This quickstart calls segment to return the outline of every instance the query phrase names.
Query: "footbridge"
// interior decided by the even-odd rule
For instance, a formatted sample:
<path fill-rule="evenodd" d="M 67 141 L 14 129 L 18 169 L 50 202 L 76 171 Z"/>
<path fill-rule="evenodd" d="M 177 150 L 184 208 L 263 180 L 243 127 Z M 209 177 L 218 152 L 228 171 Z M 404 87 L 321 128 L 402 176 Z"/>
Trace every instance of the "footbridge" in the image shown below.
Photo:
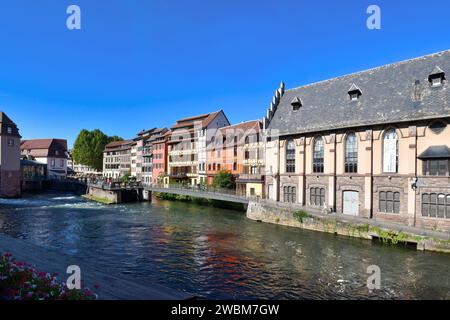
<path fill-rule="evenodd" d="M 167 186 L 157 185 L 150 185 L 148 186 L 144 186 L 144 190 L 151 192 L 163 193 L 179 195 L 216 200 L 229 202 L 240 203 L 248 206 L 250 199 L 246 197 L 237 195 L 234 190 L 219 189 L 207 187 L 174 186 L 174 185 Z"/>

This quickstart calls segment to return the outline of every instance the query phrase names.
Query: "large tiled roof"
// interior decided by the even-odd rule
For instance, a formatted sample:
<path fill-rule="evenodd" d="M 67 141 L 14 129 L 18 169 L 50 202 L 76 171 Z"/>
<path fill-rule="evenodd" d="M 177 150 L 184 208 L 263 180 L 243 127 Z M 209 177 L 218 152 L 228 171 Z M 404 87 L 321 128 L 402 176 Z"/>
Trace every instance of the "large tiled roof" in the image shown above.
<path fill-rule="evenodd" d="M 131 145 L 133 142 L 133 140 L 122 140 L 120 141 L 114 141 L 110 143 L 105 146 L 105 149 L 109 149 L 118 148 L 128 145 Z"/>
<path fill-rule="evenodd" d="M 21 150 L 29 155 L 36 157 L 45 157 L 52 156 L 65 158 L 67 151 L 67 140 L 61 139 L 35 139 L 31 140 L 23 140 L 21 143 Z M 58 154 L 55 152 L 58 151 Z"/>
<path fill-rule="evenodd" d="M 254 130 L 254 133 L 258 133 L 262 126 L 262 122 L 259 120 L 253 120 L 244 122 L 220 128 L 219 131 L 223 133 L 226 133 L 232 131 L 237 131 L 241 130 L 245 132 L 250 130 Z"/>
<path fill-rule="evenodd" d="M 429 76 L 438 72 L 445 72 L 448 79 L 450 72 L 450 50 L 441 52 L 392 64 L 288 90 L 281 89 L 280 99 L 274 98 L 275 112 L 269 115 L 268 128 L 276 130 L 282 135 L 330 130 L 351 127 L 436 118 L 450 116 L 450 93 L 448 80 L 440 87 L 430 87 Z M 357 101 L 351 101 L 348 93 L 351 89 L 359 89 L 362 94 Z M 294 101 L 302 105 L 297 110 L 290 104 Z"/>
<path fill-rule="evenodd" d="M 208 126 L 220 113 L 223 113 L 223 109 L 218 111 L 200 115 L 198 116 L 191 117 L 178 120 L 172 127 L 171 129 L 173 130 L 190 127 L 194 126 L 197 122 L 201 122 L 201 124 L 203 128 Z"/>

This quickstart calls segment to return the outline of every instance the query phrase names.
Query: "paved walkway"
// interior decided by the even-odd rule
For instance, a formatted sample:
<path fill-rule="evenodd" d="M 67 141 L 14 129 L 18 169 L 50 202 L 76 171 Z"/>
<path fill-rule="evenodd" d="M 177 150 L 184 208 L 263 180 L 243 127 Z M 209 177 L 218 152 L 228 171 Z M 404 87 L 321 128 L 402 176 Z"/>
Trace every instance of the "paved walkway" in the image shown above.
<path fill-rule="evenodd" d="M 45 272 L 58 273 L 58 279 L 63 282 L 67 280 L 66 268 L 70 265 L 78 265 L 81 269 L 81 278 L 84 286 L 90 288 L 93 292 L 97 294 L 100 300 L 183 300 L 191 297 L 181 292 L 158 285 L 141 281 L 137 282 L 128 276 L 117 275 L 108 270 L 100 270 L 95 267 L 95 261 L 88 261 L 79 257 L 67 255 L 32 244 L 22 240 L 13 238 L 4 234 L 0 234 L 0 254 L 7 252 L 11 252 L 18 261 L 22 261 L 33 264 L 37 270 Z M 96 290 L 95 285 L 101 286 Z"/>

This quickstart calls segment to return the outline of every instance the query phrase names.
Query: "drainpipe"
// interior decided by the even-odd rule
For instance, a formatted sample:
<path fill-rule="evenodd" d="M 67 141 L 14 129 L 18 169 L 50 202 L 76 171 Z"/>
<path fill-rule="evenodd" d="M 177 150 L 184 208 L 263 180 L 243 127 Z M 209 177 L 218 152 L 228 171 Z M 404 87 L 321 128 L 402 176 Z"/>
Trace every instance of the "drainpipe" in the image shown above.
<path fill-rule="evenodd" d="M 280 174 L 281 170 L 280 165 L 280 158 L 281 142 L 280 137 L 278 137 L 277 150 L 277 165 L 276 180 L 277 184 L 276 193 L 276 201 L 279 202 L 280 200 L 280 188 L 281 190 L 280 181 Z"/>
<path fill-rule="evenodd" d="M 371 204 L 370 209 L 370 219 L 373 219 L 374 203 L 373 199 L 375 198 L 373 197 L 374 191 L 374 186 L 373 165 L 374 159 L 373 140 L 373 131 L 372 129 L 371 139 L 370 144 L 371 142 L 370 149 L 371 147 L 370 153 L 371 151 L 371 157 L 370 176 L 370 190 L 371 188 L 370 200 Z"/>
<path fill-rule="evenodd" d="M 303 197 L 302 202 L 304 207 L 306 207 L 306 189 L 307 191 L 306 182 L 306 137 L 304 137 L 303 144 Z"/>
<path fill-rule="evenodd" d="M 413 188 L 415 197 L 414 202 L 414 217 L 413 224 L 414 228 L 416 226 L 417 212 L 417 192 L 416 194 L 417 188 L 417 183 L 418 179 L 417 174 L 418 176 L 417 167 L 417 150 L 418 144 L 417 146 L 418 140 L 417 133 L 417 129 L 416 127 L 415 138 L 415 155 L 414 162 L 415 160 L 414 167 L 414 175 L 415 183 Z"/>
<path fill-rule="evenodd" d="M 333 208 L 333 212 L 337 212 L 337 170 L 337 137 L 335 136 L 333 148 L 334 148 L 334 169 L 333 176 L 334 174 L 333 181 L 334 195 Z"/>

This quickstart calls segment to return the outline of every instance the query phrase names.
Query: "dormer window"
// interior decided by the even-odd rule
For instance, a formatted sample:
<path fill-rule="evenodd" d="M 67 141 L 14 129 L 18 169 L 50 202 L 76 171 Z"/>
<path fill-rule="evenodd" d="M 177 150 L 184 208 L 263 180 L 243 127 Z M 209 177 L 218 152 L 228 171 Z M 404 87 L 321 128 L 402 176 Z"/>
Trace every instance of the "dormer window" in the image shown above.
<path fill-rule="evenodd" d="M 438 87 L 442 85 L 444 80 L 445 80 L 445 72 L 438 66 L 436 66 L 430 75 L 428 79 L 432 87 Z"/>
<path fill-rule="evenodd" d="M 352 84 L 352 85 L 348 92 L 350 99 L 350 101 L 357 101 L 360 97 L 362 94 L 362 92 L 360 88 L 354 84 Z"/>
<path fill-rule="evenodd" d="M 300 98 L 296 97 L 291 101 L 291 104 L 293 108 L 294 112 L 296 110 L 299 110 L 302 106 L 302 102 Z"/>

